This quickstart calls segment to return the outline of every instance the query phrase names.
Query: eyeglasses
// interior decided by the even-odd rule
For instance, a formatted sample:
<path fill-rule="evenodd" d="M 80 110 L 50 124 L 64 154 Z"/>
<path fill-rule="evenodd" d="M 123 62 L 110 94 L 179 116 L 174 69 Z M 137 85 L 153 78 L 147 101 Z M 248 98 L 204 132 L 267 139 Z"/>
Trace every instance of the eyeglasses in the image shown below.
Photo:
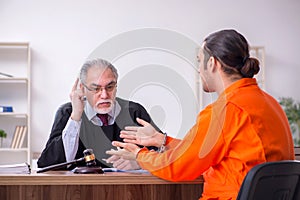
<path fill-rule="evenodd" d="M 92 84 L 95 86 L 91 88 L 86 85 L 87 84 L 82 83 L 85 88 L 91 92 L 95 94 L 100 92 L 101 94 L 104 89 L 107 92 L 111 92 L 116 88 L 117 84 L 118 83 L 114 81 L 110 83 L 104 87 L 98 86 L 100 85 Z"/>

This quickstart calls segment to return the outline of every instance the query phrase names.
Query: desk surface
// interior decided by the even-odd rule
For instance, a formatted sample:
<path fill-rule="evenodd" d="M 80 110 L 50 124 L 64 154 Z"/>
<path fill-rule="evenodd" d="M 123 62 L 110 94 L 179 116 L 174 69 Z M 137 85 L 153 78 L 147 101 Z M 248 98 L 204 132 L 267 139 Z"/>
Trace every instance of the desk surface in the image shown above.
<path fill-rule="evenodd" d="M 203 182 L 202 177 L 192 181 L 176 182 L 167 181 L 154 176 L 148 173 L 138 173 L 116 172 L 106 172 L 103 174 L 75 174 L 69 171 L 52 171 L 48 172 L 40 173 L 33 172 L 30 174 L 0 174 L 0 185 L 24 185 L 22 184 L 31 185 L 99 185 L 97 184 L 106 185 L 115 185 L 138 184 L 202 184 Z"/>
<path fill-rule="evenodd" d="M 195 200 L 199 198 L 202 192 L 203 180 L 201 177 L 193 181 L 175 182 L 166 181 L 147 173 L 107 172 L 103 174 L 74 174 L 73 172 L 65 171 L 50 171 L 52 172 L 24 174 L 0 174 L 0 199 L 11 200 L 19 199 L 22 200 L 58 200 L 56 199 L 72 200 L 76 199 L 80 200 L 84 199 L 91 200 L 141 200 L 155 200 L 182 199 L 187 200 L 191 199 Z"/>

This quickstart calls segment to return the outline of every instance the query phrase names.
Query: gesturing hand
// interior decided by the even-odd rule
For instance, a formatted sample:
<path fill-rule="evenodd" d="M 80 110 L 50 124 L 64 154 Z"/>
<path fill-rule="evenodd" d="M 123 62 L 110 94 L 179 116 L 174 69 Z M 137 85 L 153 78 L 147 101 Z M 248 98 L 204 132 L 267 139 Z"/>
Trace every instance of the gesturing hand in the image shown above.
<path fill-rule="evenodd" d="M 136 161 L 137 160 L 128 160 L 116 155 L 113 155 L 106 159 L 102 159 L 105 161 L 112 164 L 114 168 L 116 168 L 120 170 L 135 170 L 140 169 L 140 167 Z"/>
<path fill-rule="evenodd" d="M 72 90 L 70 94 L 70 97 L 72 105 L 72 109 L 71 118 L 74 120 L 79 121 L 83 112 L 84 108 L 84 100 L 83 102 L 84 96 L 83 85 L 79 83 L 79 79 L 77 78 L 72 88 Z M 78 88 L 78 84 L 79 86 L 81 88 Z"/>
<path fill-rule="evenodd" d="M 155 130 L 155 128 L 149 123 L 139 118 L 137 118 L 137 122 L 142 125 L 142 127 L 138 126 L 129 126 L 125 127 L 125 130 L 120 131 L 120 138 L 124 138 L 124 142 L 141 145 L 146 146 L 155 146 L 159 147 L 162 145 L 163 141 L 163 134 L 162 134 Z"/>
<path fill-rule="evenodd" d="M 123 147 L 123 149 L 119 148 L 116 150 L 113 149 L 106 151 L 106 154 L 113 155 L 115 155 L 124 159 L 130 160 L 134 160 L 136 159 L 136 155 L 140 149 L 137 145 L 133 144 L 125 143 L 114 141 L 113 140 L 112 145 L 118 147 Z"/>

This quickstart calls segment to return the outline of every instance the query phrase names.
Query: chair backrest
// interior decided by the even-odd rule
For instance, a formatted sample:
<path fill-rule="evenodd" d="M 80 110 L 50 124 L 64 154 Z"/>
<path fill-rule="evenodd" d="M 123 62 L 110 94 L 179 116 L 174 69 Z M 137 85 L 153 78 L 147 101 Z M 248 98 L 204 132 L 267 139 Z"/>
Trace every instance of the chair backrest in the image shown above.
<path fill-rule="evenodd" d="M 263 163 L 256 166 L 251 169 L 247 174 L 241 186 L 237 199 L 240 200 L 300 200 L 300 161 L 292 160 L 287 160 L 283 161 L 280 161 Z"/>

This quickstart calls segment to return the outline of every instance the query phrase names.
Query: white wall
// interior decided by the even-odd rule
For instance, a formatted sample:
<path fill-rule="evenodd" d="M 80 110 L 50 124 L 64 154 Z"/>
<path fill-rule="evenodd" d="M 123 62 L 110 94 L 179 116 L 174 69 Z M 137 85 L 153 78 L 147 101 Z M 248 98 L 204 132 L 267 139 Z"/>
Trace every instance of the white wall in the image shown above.
<path fill-rule="evenodd" d="M 298 59 L 300 51 L 300 0 L 260 0 L 242 1 L 228 0 L 224 1 L 210 0 L 166 0 L 162 1 L 156 0 L 147 1 L 135 0 L 120 1 L 114 0 L 107 1 L 101 0 L 73 1 L 69 0 L 36 1 L 32 0 L 0 0 L 0 41 L 29 41 L 32 49 L 32 130 L 31 139 L 33 152 L 40 152 L 46 143 L 52 124 L 55 112 L 59 105 L 69 100 L 68 95 L 80 67 L 85 60 L 99 45 L 119 34 L 129 31 L 152 27 L 174 31 L 187 37 L 200 44 L 205 36 L 210 33 L 223 28 L 234 28 L 245 35 L 251 45 L 260 45 L 265 46 L 266 54 L 266 90 L 276 98 L 283 96 L 290 96 L 300 101 L 299 83 L 300 68 Z M 168 131 L 178 127 L 177 121 L 183 116 L 174 115 L 167 116 L 167 121 L 157 121 Z M 152 87 L 149 91 L 145 85 L 145 93 L 150 94 L 155 100 L 160 99 L 163 105 L 168 104 L 168 98 L 161 98 L 164 93 L 160 94 Z M 140 58 L 138 65 L 148 64 L 152 58 L 150 52 L 144 61 Z M 131 94 L 131 98 L 140 98 L 143 94 L 140 89 L 139 92 Z M 183 104 L 181 108 L 179 103 L 174 100 L 175 110 L 185 109 Z M 126 59 L 115 61 L 119 65 L 126 63 Z M 160 64 L 165 59 L 161 57 L 155 63 Z M 144 99 L 148 109 L 153 105 Z M 180 71 L 179 74 L 186 78 L 190 76 Z M 172 102 L 164 112 L 158 112 L 167 114 Z M 171 90 L 169 97 L 176 99 Z M 172 127 L 168 121 L 175 122 Z M 125 73 L 126 71 L 120 69 L 120 73 Z M 190 115 L 194 118 L 196 111 Z M 171 62 L 165 65 L 175 64 Z M 190 80 L 186 80 L 191 84 Z"/>

